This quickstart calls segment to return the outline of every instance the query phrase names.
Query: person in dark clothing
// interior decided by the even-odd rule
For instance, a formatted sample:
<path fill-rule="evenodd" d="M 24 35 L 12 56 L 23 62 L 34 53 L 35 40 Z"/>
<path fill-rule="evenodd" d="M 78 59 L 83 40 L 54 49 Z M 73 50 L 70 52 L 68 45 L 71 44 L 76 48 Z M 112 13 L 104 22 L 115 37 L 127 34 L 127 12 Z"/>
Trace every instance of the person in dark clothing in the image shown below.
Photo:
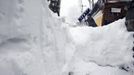
<path fill-rule="evenodd" d="M 126 26 L 128 31 L 134 31 L 134 14 L 133 16 L 134 10 L 134 0 L 133 0 L 127 4 L 127 8 L 126 21 Z"/>

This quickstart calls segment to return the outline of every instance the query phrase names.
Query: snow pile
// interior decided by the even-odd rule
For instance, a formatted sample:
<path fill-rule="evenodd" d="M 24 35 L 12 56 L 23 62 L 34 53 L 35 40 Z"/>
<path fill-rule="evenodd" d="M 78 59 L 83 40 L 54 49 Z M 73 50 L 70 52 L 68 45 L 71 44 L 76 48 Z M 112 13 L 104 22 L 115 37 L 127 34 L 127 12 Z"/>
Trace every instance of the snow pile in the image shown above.
<path fill-rule="evenodd" d="M 45 70 L 43 57 L 41 57 L 40 46 L 40 37 L 41 19 L 42 21 L 41 16 L 43 16 L 39 13 L 41 13 L 41 0 L 36 1 L 26 0 L 1 0 L 0 3 L 0 11 L 1 15 L 0 24 L 0 54 L 0 75 L 38 75 L 44 75 L 45 73 L 44 69 Z"/>
<path fill-rule="evenodd" d="M 59 20 L 54 19 L 49 10 L 47 4 L 45 0 L 0 0 L 0 75 L 60 75 L 60 74 L 62 67 L 66 60 L 65 59 L 65 51 L 63 50 L 70 49 L 73 47 L 70 43 L 71 42 L 69 38 L 67 37 L 66 33 L 66 29 L 61 27 L 61 22 L 59 22 Z"/>
<path fill-rule="evenodd" d="M 121 70 L 117 67 L 113 67 L 105 66 L 107 67 L 98 66 L 97 64 L 90 62 L 87 63 L 87 62 L 80 60 L 76 61 L 78 62 L 73 63 L 73 66 L 70 67 L 72 67 L 71 70 L 72 73 L 73 71 L 74 75 L 134 75 L 132 73 Z"/>
<path fill-rule="evenodd" d="M 72 39 L 73 39 L 76 45 L 76 50 L 74 54 L 75 54 L 73 59 L 72 57 L 72 61 L 74 61 L 75 63 L 74 64 L 70 62 L 71 65 L 74 65 L 80 61 L 76 62 L 75 62 L 75 61 L 76 58 L 85 62 L 86 63 L 96 63 L 98 65 L 104 66 L 115 67 L 124 66 L 124 65 L 129 67 L 128 69 L 129 71 L 133 71 L 134 70 L 133 65 L 132 65 L 134 61 L 133 56 L 132 48 L 133 46 L 133 41 L 132 33 L 127 32 L 124 21 L 126 19 L 121 19 L 117 21 L 110 24 L 106 26 L 94 28 L 90 27 L 85 27 L 87 26 L 80 27 L 70 28 L 70 34 L 72 35 Z M 76 65 L 79 66 L 81 65 Z M 130 74 L 125 74 L 128 75 Z M 90 68 L 92 68 L 91 66 Z"/>
<path fill-rule="evenodd" d="M 76 43 L 77 45 L 78 43 L 78 56 L 79 54 L 81 58 L 82 57 L 87 60 L 94 60 L 100 63 L 101 64 L 106 64 L 117 65 L 123 63 L 127 61 L 132 60 L 132 50 L 131 50 L 133 46 L 133 41 L 132 43 L 133 38 L 131 34 L 132 33 L 127 32 L 124 23 L 124 19 L 115 22 L 107 26 L 95 28 L 90 27 L 72 28 L 70 31 L 70 33 L 72 33 L 73 38 Z M 83 37 L 80 37 L 81 36 Z"/>
<path fill-rule="evenodd" d="M 105 66 L 105 67 L 97 65 L 96 63 L 90 62 L 86 62 L 80 59 L 75 59 L 75 60 L 72 64 L 71 62 L 71 66 L 70 64 L 68 69 L 67 67 L 67 71 L 73 73 L 73 75 L 134 75 L 130 72 L 127 72 L 123 70 L 121 70 L 117 67 L 115 67 Z"/>

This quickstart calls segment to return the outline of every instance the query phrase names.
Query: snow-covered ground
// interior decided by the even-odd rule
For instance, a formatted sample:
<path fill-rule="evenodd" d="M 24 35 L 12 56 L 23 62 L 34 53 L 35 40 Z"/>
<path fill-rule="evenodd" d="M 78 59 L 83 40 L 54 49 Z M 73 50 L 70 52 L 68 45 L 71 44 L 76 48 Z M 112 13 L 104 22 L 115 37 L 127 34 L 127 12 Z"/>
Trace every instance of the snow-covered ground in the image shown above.
<path fill-rule="evenodd" d="M 134 75 L 133 68 L 132 62 L 133 64 L 132 52 L 133 42 L 132 33 L 127 32 L 124 23 L 124 19 L 119 20 L 107 26 L 94 28 L 85 26 L 72 27 L 65 22 L 69 22 L 69 24 L 76 24 L 77 16 L 78 18 L 81 13 L 79 9 L 80 0 L 74 0 L 74 7 L 72 3 L 66 8 L 75 10 L 75 12 L 71 12 L 66 10 L 61 10 L 65 16 L 59 18 L 48 9 L 48 3 L 44 0 L 0 0 L 0 75 L 68 75 L 69 72 L 71 72 L 75 75 Z M 125 67 L 127 71 L 120 69 L 121 67 Z M 66 6 L 66 5 L 62 7 L 64 8 Z M 64 3 L 67 4 L 69 3 Z"/>
<path fill-rule="evenodd" d="M 134 73 L 134 64 L 133 66 L 134 61 L 132 48 L 133 46 L 133 39 L 132 34 L 134 33 L 131 33 L 126 30 L 125 23 L 125 19 L 121 19 L 117 21 L 110 24 L 106 26 L 93 28 L 93 27 L 84 26 L 72 27 L 69 28 L 70 34 L 71 35 L 73 40 L 76 45 L 76 49 L 72 58 L 65 68 L 67 69 L 67 72 L 70 71 L 74 72 L 74 75 L 99 75 L 97 74 L 106 75 L 133 75 Z M 125 68 L 125 70 L 121 69 L 121 67 Z M 128 71 L 125 71 L 126 70 Z"/>

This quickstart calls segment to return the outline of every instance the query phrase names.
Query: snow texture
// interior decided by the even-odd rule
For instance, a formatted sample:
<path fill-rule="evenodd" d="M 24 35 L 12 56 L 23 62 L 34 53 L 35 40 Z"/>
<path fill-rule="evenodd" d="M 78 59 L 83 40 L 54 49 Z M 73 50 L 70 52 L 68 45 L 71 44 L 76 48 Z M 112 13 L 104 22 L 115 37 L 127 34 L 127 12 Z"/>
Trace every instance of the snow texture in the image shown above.
<path fill-rule="evenodd" d="M 96 75 L 100 74 L 105 75 L 133 75 L 133 69 L 132 65 L 131 65 L 133 61 L 132 56 L 132 51 L 131 49 L 133 44 L 132 42 L 133 38 L 132 37 L 132 33 L 127 33 L 124 23 L 124 19 L 115 22 L 107 26 L 94 28 L 85 26 L 81 27 L 70 27 L 65 23 L 64 19 L 57 18 L 57 16 L 52 13 L 48 8 L 48 3 L 44 0 L 0 0 L 0 75 L 67 75 L 71 71 L 76 75 Z M 75 21 L 78 14 L 80 14 L 79 5 L 76 4 L 72 9 L 77 11 L 76 12 L 66 15 L 65 18 L 69 15 L 76 15 L 74 16 L 69 16 L 68 21 L 73 24 L 77 21 Z M 120 69 L 123 64 L 124 68 L 129 66 L 128 72 Z M 79 2 L 78 0 L 73 2 Z M 78 6 L 77 10 L 75 8 Z"/>
<path fill-rule="evenodd" d="M 60 16 L 66 19 L 64 20 L 68 23 L 74 24 L 74 23 L 78 21 L 79 20 L 77 20 L 79 16 L 80 16 L 82 12 L 81 11 L 82 8 L 80 7 L 82 6 L 81 3 L 83 1 L 79 0 L 72 0 L 74 1 L 70 0 L 61 0 L 61 3 Z M 73 11 L 73 12 L 72 13 L 72 11 Z"/>
<path fill-rule="evenodd" d="M 126 30 L 125 23 L 125 19 L 121 19 L 117 21 L 110 24 L 106 26 L 93 28 L 91 27 L 83 26 L 72 28 L 71 26 L 70 31 L 70 35 L 72 35 L 72 40 L 73 38 L 75 45 L 76 43 L 76 50 L 74 53 L 74 55 L 69 64 L 66 65 L 68 65 L 67 70 L 69 66 L 69 70 L 73 71 L 75 74 L 75 69 L 76 71 L 76 75 L 79 75 L 79 72 L 81 72 L 80 75 L 86 75 L 82 73 L 91 72 L 89 71 L 95 68 L 96 68 L 95 71 L 96 73 L 91 74 L 89 73 L 89 75 L 98 75 L 99 73 L 103 75 L 133 75 L 134 73 L 134 67 L 133 63 L 134 63 L 132 47 L 133 47 L 133 44 L 132 39 L 133 41 L 132 33 L 131 33 Z M 128 73 L 125 73 L 119 70 L 120 67 L 123 67 L 127 69 Z M 95 65 L 94 66 L 94 67 L 91 66 Z M 85 70 L 87 72 L 84 72 Z M 84 71 L 82 71 L 83 69 Z M 102 69 L 99 69 L 100 68 Z M 116 73 L 118 74 L 115 74 Z"/>
<path fill-rule="evenodd" d="M 61 27 L 61 23 L 60 20 L 54 18 L 49 9 L 46 0 L 0 0 L 0 75 L 60 75 L 62 67 L 66 60 L 65 59 L 65 49 L 71 49 L 72 46 L 69 43 L 71 42 L 66 33 L 66 29 Z"/>

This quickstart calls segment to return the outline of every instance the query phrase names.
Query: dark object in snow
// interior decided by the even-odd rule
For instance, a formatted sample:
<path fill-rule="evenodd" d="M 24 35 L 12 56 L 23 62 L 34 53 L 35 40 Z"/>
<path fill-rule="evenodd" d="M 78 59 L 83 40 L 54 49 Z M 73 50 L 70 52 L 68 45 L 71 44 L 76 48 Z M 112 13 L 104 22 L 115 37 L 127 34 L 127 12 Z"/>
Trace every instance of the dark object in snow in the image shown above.
<path fill-rule="evenodd" d="M 97 25 L 92 17 L 93 16 L 88 16 L 86 22 L 87 22 L 89 26 L 96 27 L 97 27 Z"/>
<path fill-rule="evenodd" d="M 82 15 L 78 18 L 79 22 L 85 21 L 88 25 L 88 26 L 97 27 L 96 23 L 95 22 L 90 13 L 91 13 L 89 8 L 87 9 L 86 9 Z"/>
<path fill-rule="evenodd" d="M 83 12 L 85 13 L 81 13 L 83 14 L 78 18 L 79 22 L 83 22 L 81 21 L 86 18 L 86 16 L 90 13 L 90 9 L 88 8 Z"/>
<path fill-rule="evenodd" d="M 133 2 L 129 2 L 127 6 L 127 10 L 126 19 L 126 26 L 128 31 L 134 31 L 134 0 L 131 1 Z"/>
<path fill-rule="evenodd" d="M 49 7 L 53 12 L 58 14 L 58 16 L 60 16 L 59 12 L 60 14 L 60 0 L 49 0 L 50 2 Z"/>
<path fill-rule="evenodd" d="M 134 47 L 132 49 L 134 52 Z"/>
<path fill-rule="evenodd" d="M 74 75 L 74 73 L 73 72 L 69 72 L 68 75 Z"/>
<path fill-rule="evenodd" d="M 132 49 L 134 52 L 134 47 Z"/>
<path fill-rule="evenodd" d="M 124 68 L 126 67 L 123 66 L 118 67 L 122 70 L 124 70 L 128 72 L 129 70 L 128 71 L 129 67 Z"/>

